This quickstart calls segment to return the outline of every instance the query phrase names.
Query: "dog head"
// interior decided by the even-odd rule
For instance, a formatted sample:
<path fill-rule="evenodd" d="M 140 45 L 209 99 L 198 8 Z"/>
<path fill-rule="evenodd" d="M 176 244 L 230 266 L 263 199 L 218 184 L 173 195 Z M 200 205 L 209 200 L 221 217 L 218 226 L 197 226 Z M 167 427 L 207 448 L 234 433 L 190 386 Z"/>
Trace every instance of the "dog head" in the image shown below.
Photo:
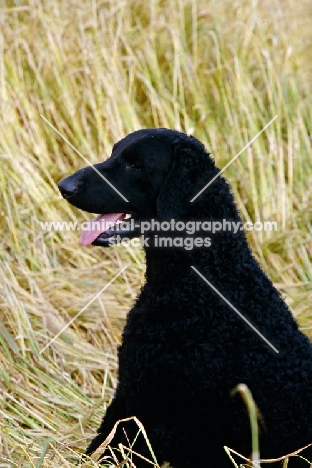
<path fill-rule="evenodd" d="M 85 211 L 100 214 L 90 224 L 88 232 L 83 233 L 81 241 L 84 245 L 90 244 L 107 246 L 112 244 L 111 239 L 116 233 L 115 223 L 124 219 L 123 225 L 130 225 L 120 232 L 123 236 L 134 237 L 140 235 L 133 227 L 139 220 L 154 219 L 160 220 L 179 219 L 194 219 L 207 213 L 207 203 L 211 205 L 209 210 L 217 215 L 218 195 L 218 185 L 226 183 L 221 177 L 191 203 L 191 199 L 214 177 L 218 174 L 218 169 L 200 141 L 177 131 L 160 128 L 161 129 L 143 129 L 130 134 L 115 144 L 111 155 L 106 161 L 79 170 L 59 183 L 59 189 L 64 198 L 73 205 Z M 91 229 L 92 223 L 105 221 L 105 228 Z M 132 221 L 132 231 L 129 230 Z"/>

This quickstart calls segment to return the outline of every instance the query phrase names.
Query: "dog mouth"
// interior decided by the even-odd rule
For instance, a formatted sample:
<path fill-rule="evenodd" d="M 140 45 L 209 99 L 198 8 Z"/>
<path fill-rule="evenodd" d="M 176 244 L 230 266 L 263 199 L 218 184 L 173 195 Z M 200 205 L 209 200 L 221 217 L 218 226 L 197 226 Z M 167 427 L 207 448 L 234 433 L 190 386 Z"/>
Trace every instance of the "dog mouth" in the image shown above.
<path fill-rule="evenodd" d="M 108 247 L 115 244 L 124 237 L 132 238 L 138 236 L 138 222 L 132 214 L 124 213 L 109 213 L 105 214 L 100 214 L 86 224 L 83 229 L 80 239 L 80 244 L 84 246 L 92 245 Z"/>

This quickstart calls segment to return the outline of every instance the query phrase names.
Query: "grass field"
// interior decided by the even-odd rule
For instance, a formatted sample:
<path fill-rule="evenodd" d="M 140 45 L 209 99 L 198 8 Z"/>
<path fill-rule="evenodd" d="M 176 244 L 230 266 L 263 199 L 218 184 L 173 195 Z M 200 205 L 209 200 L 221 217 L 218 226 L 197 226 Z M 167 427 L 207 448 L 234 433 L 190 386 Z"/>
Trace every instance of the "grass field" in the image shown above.
<path fill-rule="evenodd" d="M 93 435 L 113 394 L 116 381 L 116 352 L 126 314 L 144 279 L 144 257 L 142 249 L 122 248 L 79 247 L 79 232 L 42 232 L 38 221 L 86 221 L 91 216 L 70 206 L 59 196 L 57 181 L 87 164 L 39 115 L 44 116 L 92 163 L 105 159 L 116 141 L 131 131 L 144 127 L 168 127 L 195 134 L 213 154 L 219 167 L 225 166 L 276 114 L 278 119 L 223 173 L 230 181 L 244 221 L 277 221 L 278 232 L 249 232 L 248 237 L 257 258 L 288 302 L 304 331 L 312 337 L 312 225 L 312 111 L 311 100 L 312 52 L 310 27 L 312 8 L 307 1 L 275 1 L 149 0 L 71 0 L 0 1 L 0 229 L 1 287 L 0 348 L 0 467 L 57 468 L 73 467 Z M 129 266 L 51 345 L 41 352 L 50 341 L 125 265 Z M 86 466 L 99 466 L 90 461 Z"/>

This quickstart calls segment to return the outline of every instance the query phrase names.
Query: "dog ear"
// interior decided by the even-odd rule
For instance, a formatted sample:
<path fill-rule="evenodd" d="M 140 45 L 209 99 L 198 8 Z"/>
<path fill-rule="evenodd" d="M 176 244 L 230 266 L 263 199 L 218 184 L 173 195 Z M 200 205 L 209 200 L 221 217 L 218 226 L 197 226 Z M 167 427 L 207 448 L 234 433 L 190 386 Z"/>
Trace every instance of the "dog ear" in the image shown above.
<path fill-rule="evenodd" d="M 195 138 L 186 136 L 181 138 L 176 139 L 172 145 L 173 166 L 161 188 L 157 200 L 157 214 L 160 219 L 171 219 L 182 218 L 188 215 L 188 213 L 193 212 L 195 206 L 203 205 L 204 193 L 191 203 L 190 201 L 209 181 L 218 171 L 215 166 L 213 161 L 205 150 L 204 145 Z"/>

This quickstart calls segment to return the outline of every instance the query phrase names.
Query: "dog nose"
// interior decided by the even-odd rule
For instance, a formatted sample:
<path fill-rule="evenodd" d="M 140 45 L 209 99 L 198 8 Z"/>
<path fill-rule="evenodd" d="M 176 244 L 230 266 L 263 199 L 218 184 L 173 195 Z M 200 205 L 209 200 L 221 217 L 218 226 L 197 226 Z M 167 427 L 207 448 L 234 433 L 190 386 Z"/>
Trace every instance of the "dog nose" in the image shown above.
<path fill-rule="evenodd" d="M 70 176 L 61 181 L 58 185 L 58 187 L 62 195 L 65 199 L 70 198 L 78 189 L 78 180 L 72 180 L 74 179 Z"/>

